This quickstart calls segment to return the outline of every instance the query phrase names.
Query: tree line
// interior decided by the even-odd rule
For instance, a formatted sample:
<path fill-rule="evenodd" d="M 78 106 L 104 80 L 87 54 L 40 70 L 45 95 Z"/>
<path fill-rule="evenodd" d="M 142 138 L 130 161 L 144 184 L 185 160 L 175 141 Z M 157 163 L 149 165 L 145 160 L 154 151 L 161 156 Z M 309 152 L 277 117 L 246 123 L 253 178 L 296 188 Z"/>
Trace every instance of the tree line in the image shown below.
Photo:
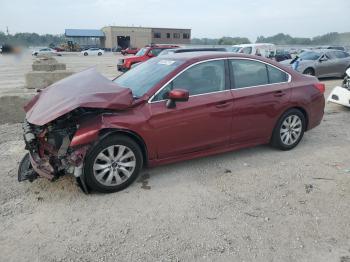
<path fill-rule="evenodd" d="M 350 32 L 344 33 L 331 32 L 323 35 L 310 38 L 293 37 L 287 34 L 280 33 L 272 36 L 267 37 L 261 36 L 257 37 L 256 43 L 271 43 L 281 45 L 350 45 Z M 0 45 L 7 44 L 26 46 L 47 46 L 51 44 L 57 45 L 66 42 L 64 35 L 54 35 L 48 34 L 40 35 L 36 33 L 17 33 L 13 35 L 4 33 L 0 31 Z M 223 37 L 221 38 L 192 38 L 191 43 L 199 45 L 229 45 L 246 44 L 251 43 L 249 39 L 245 37 Z"/>
<path fill-rule="evenodd" d="M 267 37 L 261 36 L 257 37 L 256 43 L 271 43 L 279 45 L 350 45 L 350 32 L 344 33 L 331 32 L 323 35 L 311 38 L 293 37 L 287 34 L 280 33 L 272 36 Z M 211 45 L 227 45 L 246 44 L 251 43 L 248 38 L 242 37 L 223 37 L 218 39 L 204 38 L 192 38 L 192 44 Z"/>
<path fill-rule="evenodd" d="M 47 46 L 51 44 L 53 44 L 57 45 L 65 42 L 65 38 L 64 35 L 54 35 L 48 34 L 40 35 L 36 33 L 17 33 L 13 35 L 11 34 L 4 34 L 6 33 L 0 31 L 0 45 L 8 44 L 12 45 L 29 46 Z"/>
<path fill-rule="evenodd" d="M 258 43 L 272 43 L 282 45 L 350 45 L 350 32 L 346 33 L 331 32 L 323 35 L 310 38 L 291 37 L 290 35 L 281 33 L 269 37 L 259 36 L 256 41 Z"/>

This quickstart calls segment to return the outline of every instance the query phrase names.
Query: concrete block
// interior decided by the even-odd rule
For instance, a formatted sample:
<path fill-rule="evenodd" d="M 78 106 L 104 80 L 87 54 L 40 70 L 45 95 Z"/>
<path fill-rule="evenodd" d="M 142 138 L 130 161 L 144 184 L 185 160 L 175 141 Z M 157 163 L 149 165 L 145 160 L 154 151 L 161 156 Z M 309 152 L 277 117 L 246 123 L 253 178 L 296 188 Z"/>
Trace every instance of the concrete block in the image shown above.
<path fill-rule="evenodd" d="M 14 123 L 23 122 L 25 115 L 25 113 L 23 107 L 33 96 L 34 95 L 27 94 L 29 95 L 24 94 L 22 95 L 10 95 L 0 96 L 0 124 L 10 123 Z"/>
<path fill-rule="evenodd" d="M 73 72 L 69 71 L 62 70 L 59 70 L 55 71 L 36 71 L 30 72 L 25 75 L 27 88 L 32 89 L 42 89 L 60 80 L 73 74 Z"/>
<path fill-rule="evenodd" d="M 51 71 L 62 70 L 66 70 L 66 65 L 62 63 L 58 63 L 56 64 L 32 64 L 32 70 L 35 71 Z"/>
<path fill-rule="evenodd" d="M 32 70 L 35 71 L 49 71 L 62 70 L 66 70 L 66 65 L 62 63 L 58 63 L 56 59 L 52 57 L 43 57 L 33 62 L 32 66 Z"/>

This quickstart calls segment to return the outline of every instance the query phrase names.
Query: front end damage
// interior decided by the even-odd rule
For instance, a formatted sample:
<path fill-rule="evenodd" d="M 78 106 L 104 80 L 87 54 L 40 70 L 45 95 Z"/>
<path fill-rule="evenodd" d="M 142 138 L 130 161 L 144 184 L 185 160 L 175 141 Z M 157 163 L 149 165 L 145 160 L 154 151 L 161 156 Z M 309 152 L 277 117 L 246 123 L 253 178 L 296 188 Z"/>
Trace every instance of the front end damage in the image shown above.
<path fill-rule="evenodd" d="M 80 108 L 70 113 L 63 116 L 45 125 L 41 126 L 34 125 L 25 120 L 23 124 L 25 147 L 29 152 L 25 155 L 20 164 L 18 172 L 18 181 L 28 180 L 31 182 L 39 177 L 46 178 L 53 181 L 64 175 L 74 175 L 80 188 L 86 193 L 89 193 L 83 175 L 83 167 L 85 154 L 91 145 L 88 144 L 76 146 L 72 146 L 72 141 L 82 119 L 87 118 L 91 118 L 102 110 L 91 110 Z"/>
<path fill-rule="evenodd" d="M 348 107 L 350 107 L 350 78 L 348 75 L 344 80 L 342 86 L 338 86 L 333 89 L 328 98 L 327 101 Z"/>
<path fill-rule="evenodd" d="M 85 192 L 88 191 L 85 185 L 83 167 L 84 159 L 87 152 L 96 137 L 96 130 L 91 130 L 98 121 L 94 123 L 95 117 L 100 116 L 108 112 L 114 112 L 127 109 L 133 105 L 134 98 L 130 89 L 118 86 L 117 84 L 98 73 L 94 68 L 90 68 L 79 73 L 74 74 L 64 79 L 59 81 L 44 89 L 30 100 L 28 104 L 23 107 L 26 113 L 26 119 L 23 125 L 24 137 L 26 148 L 29 152 L 21 161 L 18 173 L 18 180 L 21 181 L 27 180 L 32 181 L 39 177 L 43 177 L 53 181 L 65 174 L 72 174 L 77 177 L 78 183 Z M 88 123 L 88 127 L 84 126 Z"/>

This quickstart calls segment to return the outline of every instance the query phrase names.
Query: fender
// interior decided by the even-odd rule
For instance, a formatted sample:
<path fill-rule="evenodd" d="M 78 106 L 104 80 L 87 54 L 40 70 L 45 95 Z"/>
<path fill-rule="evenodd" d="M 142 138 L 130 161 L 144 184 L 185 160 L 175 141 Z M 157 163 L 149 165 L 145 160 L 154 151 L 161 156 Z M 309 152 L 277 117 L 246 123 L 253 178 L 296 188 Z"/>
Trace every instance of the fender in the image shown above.
<path fill-rule="evenodd" d="M 97 140 L 102 129 L 107 129 L 128 130 L 138 135 L 138 133 L 127 125 L 124 125 L 121 123 L 116 124 L 115 121 L 113 124 L 109 121 L 110 117 L 108 116 L 115 116 L 115 114 L 102 114 L 97 116 L 83 122 L 79 124 L 79 128 L 74 135 L 70 144 L 70 147 L 75 147 L 84 145 L 89 144 Z"/>

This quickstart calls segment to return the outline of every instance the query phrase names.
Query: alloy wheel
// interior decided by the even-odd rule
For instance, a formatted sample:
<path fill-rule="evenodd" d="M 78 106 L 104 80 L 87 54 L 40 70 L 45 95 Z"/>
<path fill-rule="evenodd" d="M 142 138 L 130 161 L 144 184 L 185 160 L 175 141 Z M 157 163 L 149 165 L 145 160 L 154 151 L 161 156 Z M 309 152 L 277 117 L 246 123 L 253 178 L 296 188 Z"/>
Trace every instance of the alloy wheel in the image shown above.
<path fill-rule="evenodd" d="M 280 129 L 280 137 L 282 142 L 286 145 L 291 145 L 297 142 L 300 137 L 302 133 L 302 121 L 300 117 L 296 115 L 289 115 L 283 122 Z"/>
<path fill-rule="evenodd" d="M 133 173 L 135 169 L 136 165 L 136 158 L 134 153 L 129 147 L 122 145 L 112 145 L 102 150 L 96 157 L 93 166 L 93 170 L 94 176 L 99 183 L 106 186 L 114 186 L 119 185 L 123 183 L 128 180 Z"/>

